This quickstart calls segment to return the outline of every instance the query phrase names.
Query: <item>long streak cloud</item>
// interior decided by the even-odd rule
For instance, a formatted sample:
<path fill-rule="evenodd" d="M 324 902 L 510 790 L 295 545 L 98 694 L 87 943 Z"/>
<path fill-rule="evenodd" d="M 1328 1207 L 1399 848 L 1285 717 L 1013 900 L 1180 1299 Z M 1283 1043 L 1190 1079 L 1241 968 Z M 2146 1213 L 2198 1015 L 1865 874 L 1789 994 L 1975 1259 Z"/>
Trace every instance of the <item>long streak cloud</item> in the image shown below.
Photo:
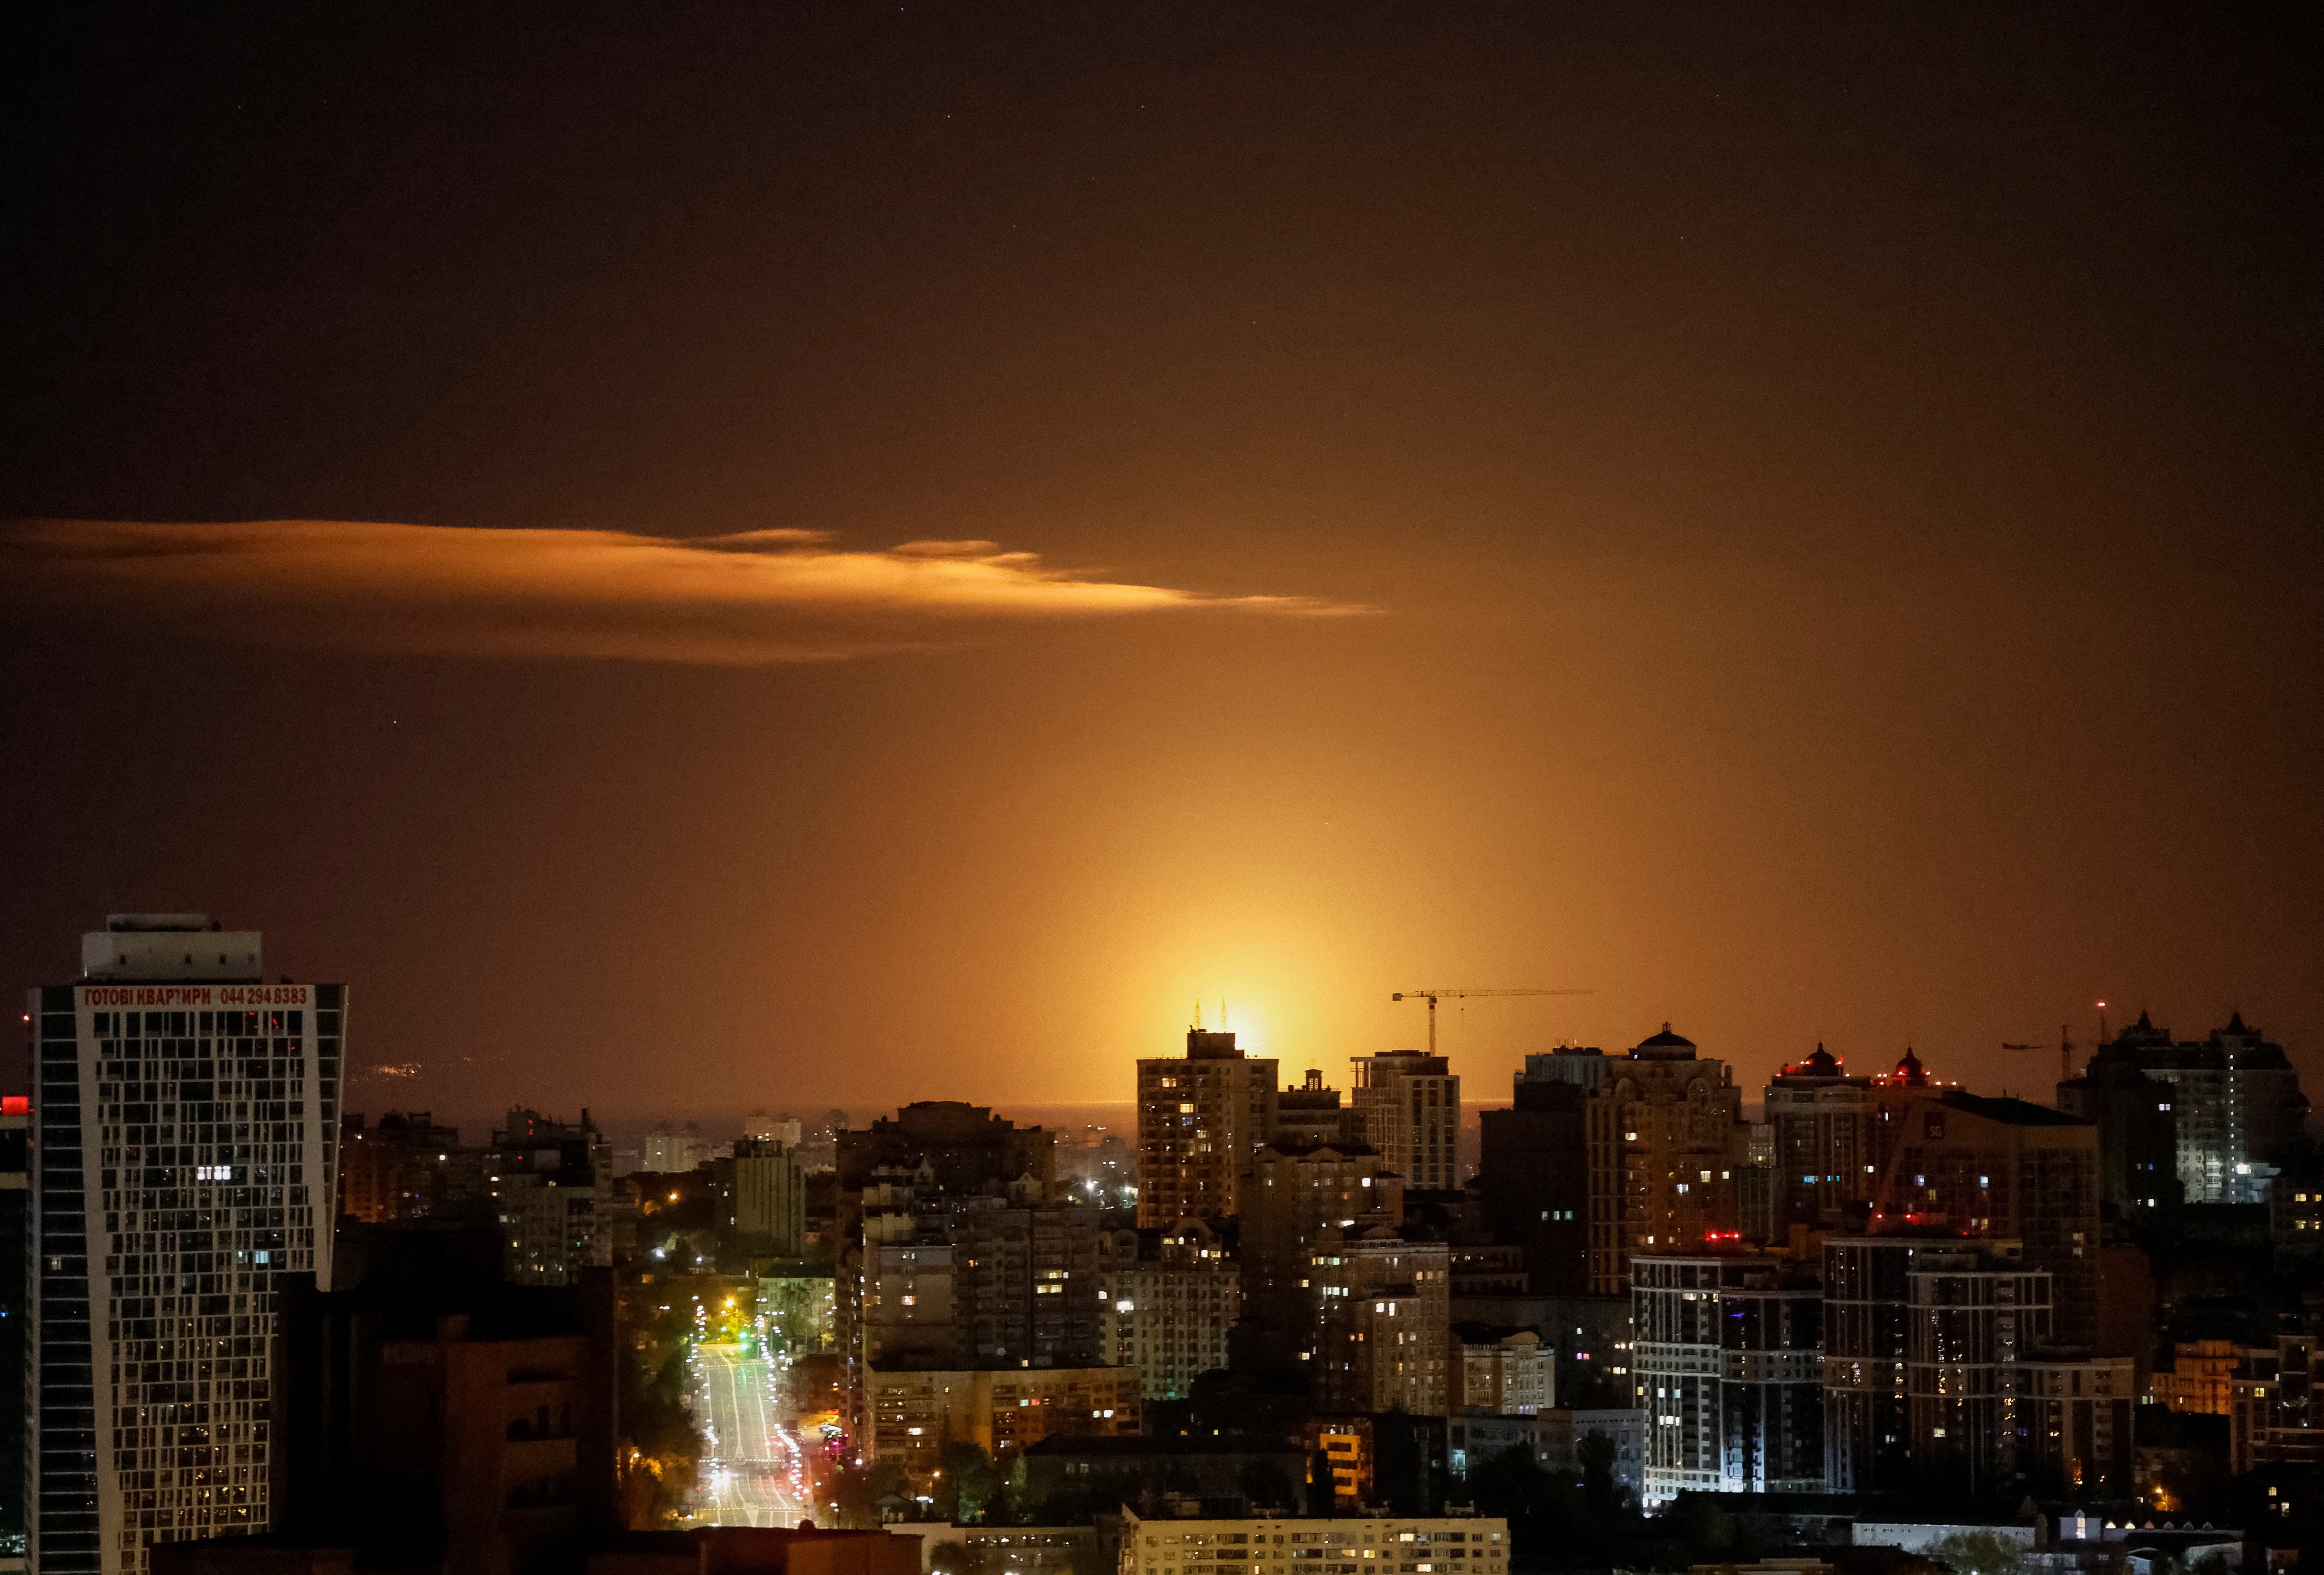
<path fill-rule="evenodd" d="M 475 529 L 333 520 L 173 523 L 32 520 L 0 530 L 0 579 L 18 596 L 69 612 L 135 615 L 210 633 L 304 645 L 475 655 L 604 658 L 724 665 L 825 661 L 955 644 L 1011 623 L 1211 611 L 1275 615 L 1341 615 L 1366 609 L 1304 596 L 1221 595 L 1074 575 L 986 541 L 913 541 L 882 550 L 841 550 L 823 533 L 785 530 L 696 539 L 662 538 L 605 530 Z"/>

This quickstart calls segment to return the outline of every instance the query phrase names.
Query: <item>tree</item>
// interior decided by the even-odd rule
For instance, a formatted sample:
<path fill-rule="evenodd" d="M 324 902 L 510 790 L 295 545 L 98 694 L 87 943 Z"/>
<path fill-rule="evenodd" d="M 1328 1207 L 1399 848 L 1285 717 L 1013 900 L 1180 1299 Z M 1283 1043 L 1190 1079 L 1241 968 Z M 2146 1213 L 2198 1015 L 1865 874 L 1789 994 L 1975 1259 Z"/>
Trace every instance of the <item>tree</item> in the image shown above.
<path fill-rule="evenodd" d="M 956 1441 L 945 1446 L 934 1488 L 935 1506 L 938 1515 L 955 1524 L 965 1524 L 977 1520 L 1002 1486 L 1002 1477 L 988 1452 L 980 1445 L 971 1441 Z"/>
<path fill-rule="evenodd" d="M 1615 1478 L 1616 1443 L 1602 1431 L 1592 1429 L 1579 1441 L 1574 1452 L 1582 1470 L 1582 1488 L 1584 1503 L 1593 1515 L 1603 1517 L 1621 1509 L 1624 1491 Z"/>
<path fill-rule="evenodd" d="M 1945 1564 L 1959 1575 L 2023 1575 L 2025 1568 L 2023 1545 L 1992 1529 L 1981 1527 L 1951 1534 L 1929 1544 L 1924 1550 L 1926 1555 Z"/>
<path fill-rule="evenodd" d="M 682 1339 L 668 1339 L 668 1331 L 650 1326 L 645 1341 L 623 1345 L 619 1366 L 619 1412 L 624 1434 L 620 1450 L 620 1488 L 625 1522 L 631 1529 L 657 1529 L 670 1521 L 696 1481 L 703 1440 L 684 1401 L 687 1353 Z"/>
<path fill-rule="evenodd" d="M 1520 1442 L 1471 1468 L 1467 1477 L 1467 1493 L 1481 1514 L 1517 1520 L 1529 1514 L 1549 1487 L 1549 1476 L 1540 1469 L 1529 1447 Z"/>
<path fill-rule="evenodd" d="M 1299 1497 L 1288 1476 L 1277 1466 L 1271 1462 L 1260 1460 L 1247 1465 L 1239 1475 L 1237 1487 L 1255 1507 L 1263 1507 L 1288 1513 L 1296 1509 Z"/>
<path fill-rule="evenodd" d="M 833 1472 L 824 1483 L 824 1501 L 833 1507 L 815 1517 L 820 1525 L 855 1529 L 875 1529 L 881 1524 L 881 1499 L 902 1495 L 904 1481 L 900 1468 L 891 1461 L 878 1461 L 868 1467 L 853 1466 Z"/>

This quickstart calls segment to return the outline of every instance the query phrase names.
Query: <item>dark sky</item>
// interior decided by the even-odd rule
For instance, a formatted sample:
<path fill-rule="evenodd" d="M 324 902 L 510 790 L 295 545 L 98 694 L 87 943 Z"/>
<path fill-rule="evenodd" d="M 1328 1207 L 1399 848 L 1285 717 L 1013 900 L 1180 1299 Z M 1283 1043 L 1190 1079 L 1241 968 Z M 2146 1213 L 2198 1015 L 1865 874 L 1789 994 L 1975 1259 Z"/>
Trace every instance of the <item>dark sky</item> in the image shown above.
<path fill-rule="evenodd" d="M 197 908 L 267 933 L 273 967 L 354 983 L 362 1059 L 420 1067 L 355 1101 L 668 1112 L 901 1099 L 1117 1099 L 1204 995 L 1295 1066 L 1414 1043 L 1423 1027 L 1397 988 L 1588 986 L 1592 997 L 1473 1005 L 1444 1027 L 1472 1097 L 1498 1092 L 1518 1054 L 1567 1037 L 1626 1046 L 1669 1019 L 1754 1080 L 1822 1039 L 1866 1066 L 1916 1045 L 1941 1072 L 2031 1092 L 2052 1068 L 1998 1044 L 2092 1029 L 2101 998 L 2197 1036 L 2239 1007 L 2324 1075 L 2319 339 L 2319 40 L 2256 9 L 2089 6 L 911 5 L 28 7 L 9 17 L 0 514 L 23 521 L 358 521 L 493 531 L 488 598 L 334 547 L 290 560 L 280 531 L 224 533 L 176 580 L 131 553 L 83 575 L 73 534 L 14 538 L 4 613 L 7 977 L 69 978 L 80 931 L 116 908 Z M 792 588 L 715 609 L 689 578 L 618 592 L 528 566 L 542 529 L 618 538 L 829 532 L 792 570 L 872 576 L 838 613 Z M 1020 551 L 1091 583 L 1159 587 L 1146 611 L 937 607 L 904 542 L 994 542 L 973 572 L 1015 585 Z M 1357 613 L 1314 618 L 1188 600 L 1261 595 Z M 758 653 L 704 657 L 705 630 Z"/>

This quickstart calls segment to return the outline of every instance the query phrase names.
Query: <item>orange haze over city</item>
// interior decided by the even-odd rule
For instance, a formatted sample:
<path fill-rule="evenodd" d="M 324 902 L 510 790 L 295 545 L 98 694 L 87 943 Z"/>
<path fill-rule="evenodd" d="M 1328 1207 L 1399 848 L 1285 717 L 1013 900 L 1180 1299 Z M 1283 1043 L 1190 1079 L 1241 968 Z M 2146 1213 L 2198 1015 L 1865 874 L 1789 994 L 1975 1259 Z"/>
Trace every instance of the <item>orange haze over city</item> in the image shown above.
<path fill-rule="evenodd" d="M 14 201 L 44 247 L 11 263 L 13 423 L 0 497 L 10 976 L 59 983 L 107 912 L 198 910 L 265 934 L 269 972 L 351 985 L 352 1108 L 653 1115 L 956 1098 L 999 1105 L 1128 1100 L 1135 1058 L 1177 1053 L 1196 1002 L 1297 1073 L 1426 1039 L 1420 988 L 1588 990 L 1443 1003 L 1438 1034 L 1470 1101 L 1500 1099 L 1521 1056 L 1566 1041 L 1627 1048 L 1667 1022 L 1757 1083 L 1821 1041 L 1867 1072 L 1914 1047 L 1941 1078 L 2047 1096 L 2061 1024 L 2080 1042 L 2140 1011 L 2191 1039 L 2242 1014 L 2324 1073 L 2324 948 L 2314 83 L 2248 21 L 2189 11 L 2178 28 L 2007 14 L 1681 8 L 1222 12 L 1163 31 L 1146 10 L 588 14 L 519 38 L 452 7 L 309 18 L 262 62 L 210 34 L 45 40 L 77 63 L 44 106 L 62 127 Z"/>

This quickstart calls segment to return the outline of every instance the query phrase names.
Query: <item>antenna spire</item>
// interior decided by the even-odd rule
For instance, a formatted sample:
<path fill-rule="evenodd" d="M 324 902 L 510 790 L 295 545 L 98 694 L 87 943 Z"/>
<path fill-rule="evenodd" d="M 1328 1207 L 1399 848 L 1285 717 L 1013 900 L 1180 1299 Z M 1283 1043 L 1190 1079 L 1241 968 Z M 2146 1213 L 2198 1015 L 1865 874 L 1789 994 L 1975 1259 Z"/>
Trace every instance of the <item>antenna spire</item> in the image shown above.
<path fill-rule="evenodd" d="M 1201 1031 L 1203 1027 L 1203 1011 L 1201 1000 L 1198 997 L 1194 1004 L 1194 1027 L 1196 1031 Z"/>

